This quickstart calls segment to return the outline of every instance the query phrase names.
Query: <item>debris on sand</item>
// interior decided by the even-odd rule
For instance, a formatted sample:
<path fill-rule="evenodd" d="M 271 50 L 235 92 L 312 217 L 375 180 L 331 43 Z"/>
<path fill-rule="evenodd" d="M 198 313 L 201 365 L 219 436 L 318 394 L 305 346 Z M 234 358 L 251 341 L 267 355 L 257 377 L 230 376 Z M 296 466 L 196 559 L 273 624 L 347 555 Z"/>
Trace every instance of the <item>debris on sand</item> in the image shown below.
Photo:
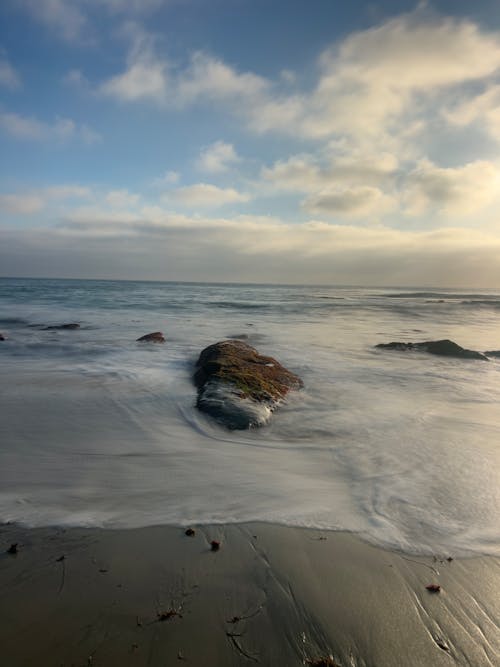
<path fill-rule="evenodd" d="M 179 610 L 172 608 L 171 609 L 164 611 L 158 612 L 157 617 L 159 622 L 163 622 L 171 619 L 175 617 L 183 618 Z"/>
<path fill-rule="evenodd" d="M 439 593 L 441 590 L 441 586 L 438 584 L 430 584 L 426 586 L 426 588 L 427 590 L 432 593 Z"/>
<path fill-rule="evenodd" d="M 312 659 L 307 659 L 306 664 L 312 667 L 340 667 L 331 654 L 330 655 Z"/>

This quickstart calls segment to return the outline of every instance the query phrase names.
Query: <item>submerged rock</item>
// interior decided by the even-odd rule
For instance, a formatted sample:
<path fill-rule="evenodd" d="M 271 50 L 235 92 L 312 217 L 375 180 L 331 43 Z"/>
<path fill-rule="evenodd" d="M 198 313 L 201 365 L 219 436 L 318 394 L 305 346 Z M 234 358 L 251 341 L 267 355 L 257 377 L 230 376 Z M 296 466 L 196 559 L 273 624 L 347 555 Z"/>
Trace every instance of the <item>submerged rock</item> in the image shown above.
<path fill-rule="evenodd" d="M 202 411 L 208 413 L 220 423 L 231 429 L 244 429 L 261 425 L 267 422 L 275 408 L 291 389 L 299 389 L 302 385 L 300 378 L 284 367 L 273 358 L 261 355 L 253 348 L 244 342 L 236 340 L 227 340 L 211 345 L 202 351 L 196 365 L 194 381 L 198 391 L 197 407 Z"/>
<path fill-rule="evenodd" d="M 445 339 L 443 340 L 422 342 L 418 343 L 394 342 L 376 345 L 377 348 L 401 351 L 416 351 L 425 352 L 440 356 L 446 356 L 458 358 L 488 360 L 484 354 L 476 351 L 463 348 L 451 340 Z"/>
<path fill-rule="evenodd" d="M 157 331 L 155 332 L 149 333 L 137 339 L 137 342 L 147 342 L 160 343 L 164 343 L 166 339 L 161 331 Z"/>
<path fill-rule="evenodd" d="M 44 327 L 44 330 L 75 330 L 80 328 L 80 324 L 76 323 L 64 323 L 66 324 L 52 325 Z"/>

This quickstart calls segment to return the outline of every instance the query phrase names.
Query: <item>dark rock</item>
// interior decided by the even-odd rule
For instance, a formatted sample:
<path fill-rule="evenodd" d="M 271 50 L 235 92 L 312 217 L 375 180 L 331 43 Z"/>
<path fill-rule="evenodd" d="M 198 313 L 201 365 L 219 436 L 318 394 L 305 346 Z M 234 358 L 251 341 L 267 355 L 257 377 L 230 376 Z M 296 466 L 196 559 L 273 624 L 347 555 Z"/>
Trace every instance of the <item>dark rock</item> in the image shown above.
<path fill-rule="evenodd" d="M 500 350 L 493 350 L 491 351 L 486 351 L 485 354 L 486 355 L 489 357 L 500 357 Z"/>
<path fill-rule="evenodd" d="M 160 343 L 164 343 L 166 339 L 161 331 L 157 331 L 155 332 L 149 333 L 137 339 L 137 342 L 147 342 Z"/>
<path fill-rule="evenodd" d="M 17 554 L 19 550 L 18 547 L 18 543 L 14 543 L 7 549 L 7 553 L 12 555 L 16 555 Z"/>
<path fill-rule="evenodd" d="M 256 350 L 244 342 L 235 340 L 228 340 L 211 345 L 202 351 L 196 365 L 194 381 L 198 391 L 197 407 L 212 416 L 220 423 L 231 429 L 243 429 L 261 425 L 268 421 L 273 411 L 291 389 L 299 389 L 302 385 L 302 381 L 273 358 L 260 355 Z"/>
<path fill-rule="evenodd" d="M 64 323 L 66 324 L 54 325 L 44 327 L 44 330 L 75 330 L 80 328 L 80 324 L 76 323 Z"/>
<path fill-rule="evenodd" d="M 0 332 L 0 341 L 5 341 L 6 339 L 6 337 L 2 334 Z"/>
<path fill-rule="evenodd" d="M 210 543 L 211 549 L 213 551 L 218 551 L 220 548 L 220 542 L 216 540 L 212 540 Z"/>
<path fill-rule="evenodd" d="M 426 588 L 427 590 L 432 593 L 439 593 L 441 590 L 441 586 L 438 584 L 430 584 L 426 586 Z"/>
<path fill-rule="evenodd" d="M 185 531 L 185 535 L 188 536 L 192 537 L 195 536 L 195 530 L 191 528 L 187 528 Z"/>
<path fill-rule="evenodd" d="M 488 360 L 485 355 L 477 351 L 465 349 L 450 340 L 446 339 L 437 341 L 428 341 L 419 343 L 393 342 L 385 344 L 380 344 L 376 345 L 377 348 L 401 351 L 412 351 L 427 352 L 433 355 L 454 357 L 458 358 Z"/>

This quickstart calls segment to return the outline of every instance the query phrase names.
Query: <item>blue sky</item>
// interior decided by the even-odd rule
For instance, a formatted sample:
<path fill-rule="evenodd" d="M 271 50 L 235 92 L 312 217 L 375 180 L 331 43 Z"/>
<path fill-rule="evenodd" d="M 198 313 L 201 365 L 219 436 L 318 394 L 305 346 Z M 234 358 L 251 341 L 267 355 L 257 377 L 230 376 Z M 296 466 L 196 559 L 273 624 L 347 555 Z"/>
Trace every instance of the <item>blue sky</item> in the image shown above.
<path fill-rule="evenodd" d="M 500 7 L 497 0 L 413 2 L 400 1 L 368 2 L 234 0 L 6 0 L 0 4 L 0 275 L 274 282 L 466 286 L 500 286 Z"/>

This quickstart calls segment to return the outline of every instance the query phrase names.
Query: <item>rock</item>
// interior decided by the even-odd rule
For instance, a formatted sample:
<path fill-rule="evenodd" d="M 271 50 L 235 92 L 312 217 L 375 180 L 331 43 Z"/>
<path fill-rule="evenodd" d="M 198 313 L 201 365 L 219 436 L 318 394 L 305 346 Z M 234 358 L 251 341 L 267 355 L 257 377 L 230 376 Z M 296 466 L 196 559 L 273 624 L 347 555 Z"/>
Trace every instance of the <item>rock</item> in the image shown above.
<path fill-rule="evenodd" d="M 468 359 L 478 359 L 488 361 L 487 357 L 482 353 L 472 350 L 465 349 L 450 340 L 446 339 L 437 341 L 429 341 L 418 343 L 393 342 L 389 343 L 376 345 L 377 348 L 401 351 L 413 351 L 426 352 L 440 356 L 445 356 Z"/>
<path fill-rule="evenodd" d="M 44 330 L 75 330 L 80 328 L 80 324 L 76 323 L 64 323 L 66 324 L 54 325 L 44 327 Z"/>
<path fill-rule="evenodd" d="M 486 356 L 491 357 L 500 357 L 500 350 L 493 350 L 491 351 L 486 351 L 485 354 Z"/>
<path fill-rule="evenodd" d="M 0 334 L 0 341 L 5 341 L 6 339 L 6 338 L 1 332 Z"/>
<path fill-rule="evenodd" d="M 160 343 L 164 343 L 166 339 L 161 331 L 157 331 L 155 332 L 149 333 L 137 339 L 137 342 L 147 342 Z"/>
<path fill-rule="evenodd" d="M 262 425 L 268 421 L 273 411 L 290 390 L 302 387 L 300 378 L 285 368 L 273 358 L 260 355 L 257 351 L 246 343 L 236 340 L 227 340 L 211 345 L 202 351 L 196 365 L 194 381 L 198 391 L 197 408 L 209 414 L 222 424 L 231 429 L 244 429 Z"/>

